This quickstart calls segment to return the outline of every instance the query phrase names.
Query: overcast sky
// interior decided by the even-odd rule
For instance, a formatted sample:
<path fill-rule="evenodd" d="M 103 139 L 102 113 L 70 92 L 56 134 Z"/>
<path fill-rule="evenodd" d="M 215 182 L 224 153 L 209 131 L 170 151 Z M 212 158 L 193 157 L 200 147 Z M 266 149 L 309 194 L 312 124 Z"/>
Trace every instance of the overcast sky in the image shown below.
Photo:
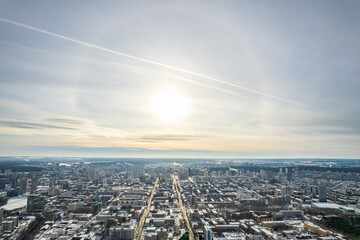
<path fill-rule="evenodd" d="M 35 156 L 159 157 L 225 157 L 236 158 L 259 157 L 360 158 L 360 1 L 354 1 L 30 1 L 0 0 L 0 154 L 4 156 L 20 155 Z M 154 98 L 172 89 L 181 96 L 175 112 L 179 113 L 186 100 L 186 112 L 174 121 L 168 122 L 153 111 Z M 161 112 L 167 116 L 175 113 Z"/>

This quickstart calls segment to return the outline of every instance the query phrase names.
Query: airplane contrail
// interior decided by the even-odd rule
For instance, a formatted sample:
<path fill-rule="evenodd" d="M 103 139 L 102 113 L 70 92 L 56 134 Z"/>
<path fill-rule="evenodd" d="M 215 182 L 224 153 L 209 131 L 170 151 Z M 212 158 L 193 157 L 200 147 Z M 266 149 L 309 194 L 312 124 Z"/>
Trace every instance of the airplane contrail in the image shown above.
<path fill-rule="evenodd" d="M 236 92 L 222 88 L 217 87 L 200 82 L 187 78 L 182 77 L 171 73 L 168 73 L 169 76 L 179 79 L 179 80 L 188 82 L 205 87 L 212 89 L 213 89 L 224 92 L 240 97 L 244 99 L 248 99 L 248 98 Z"/>
<path fill-rule="evenodd" d="M 287 99 L 276 96 L 260 91 L 245 87 L 229 82 L 209 76 L 184 69 L 169 65 L 150 60 L 139 57 L 134 56 L 107 48 L 96 45 L 82 41 L 69 37 L 59 34 L 25 24 L 4 18 L 0 17 L 0 21 L 14 25 L 31 30 L 55 37 L 85 46 L 100 50 L 106 52 L 121 56 L 140 61 L 148 63 L 169 69 L 189 74 L 195 76 L 210 80 L 240 89 L 260 95 L 265 96 L 270 98 L 304 107 L 304 105 Z"/>
<path fill-rule="evenodd" d="M 51 54 L 54 54 L 62 56 L 69 57 L 79 60 L 84 61 L 90 61 L 95 63 L 108 64 L 119 66 L 124 68 L 133 69 L 137 70 L 137 72 L 141 72 L 138 70 L 146 71 L 146 74 L 159 77 L 163 74 L 165 74 L 170 77 L 175 78 L 181 81 L 189 82 L 194 84 L 212 89 L 224 92 L 240 97 L 244 99 L 250 99 L 236 92 L 223 88 L 218 87 L 204 83 L 188 78 L 182 77 L 178 75 L 169 72 L 165 72 L 156 70 L 152 70 L 151 72 L 143 68 L 125 64 L 117 62 L 108 62 L 104 61 L 85 58 L 74 56 L 63 54 L 56 52 L 44 50 L 36 48 L 33 48 L 18 44 L 8 42 L 0 40 L 0 43 L 9 45 L 11 46 L 20 48 L 33 51 L 39 51 Z"/>

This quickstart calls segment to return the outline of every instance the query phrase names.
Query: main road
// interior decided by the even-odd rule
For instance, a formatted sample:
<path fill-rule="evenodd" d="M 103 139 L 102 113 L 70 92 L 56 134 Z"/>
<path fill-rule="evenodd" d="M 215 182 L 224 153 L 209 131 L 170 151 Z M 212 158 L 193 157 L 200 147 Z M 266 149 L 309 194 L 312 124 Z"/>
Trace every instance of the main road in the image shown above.
<path fill-rule="evenodd" d="M 189 233 L 189 238 L 190 240 L 194 240 L 195 239 L 194 236 L 192 229 L 192 228 L 188 219 L 186 209 L 183 205 L 182 200 L 181 194 L 179 190 L 177 181 L 177 177 L 173 175 L 173 177 L 172 175 L 174 185 L 178 196 L 179 208 L 179 209 L 181 212 L 187 228 Z"/>
<path fill-rule="evenodd" d="M 141 240 L 142 236 L 143 228 L 145 221 L 150 211 L 151 203 L 157 186 L 159 179 L 157 179 L 155 183 L 151 192 L 151 194 L 148 200 L 148 204 L 139 222 L 137 230 L 134 236 L 134 240 Z"/>

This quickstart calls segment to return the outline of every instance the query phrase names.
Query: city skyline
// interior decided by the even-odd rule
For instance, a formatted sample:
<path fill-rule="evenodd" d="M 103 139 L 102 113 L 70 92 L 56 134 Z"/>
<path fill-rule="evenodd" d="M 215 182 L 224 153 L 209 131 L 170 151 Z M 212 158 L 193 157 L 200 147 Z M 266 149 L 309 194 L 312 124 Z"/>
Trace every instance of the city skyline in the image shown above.
<path fill-rule="evenodd" d="M 30 2 L 0 1 L 0 156 L 148 157 L 253 158 L 360 158 L 360 67 L 360 30 L 359 3 L 331 1 L 292 3 L 284 1 L 205 2 L 114 2 L 108 5 L 93 1 L 89 4 L 70 2 L 59 3 L 46 1 Z"/>

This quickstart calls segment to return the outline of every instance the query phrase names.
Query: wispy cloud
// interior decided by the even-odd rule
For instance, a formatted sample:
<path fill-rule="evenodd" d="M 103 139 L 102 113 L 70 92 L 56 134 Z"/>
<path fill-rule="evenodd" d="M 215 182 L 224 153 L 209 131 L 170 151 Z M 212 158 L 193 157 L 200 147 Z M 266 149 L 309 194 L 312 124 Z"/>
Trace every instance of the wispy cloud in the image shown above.
<path fill-rule="evenodd" d="M 41 123 L 30 122 L 14 121 L 0 121 L 0 125 L 2 126 L 14 128 L 34 129 L 42 129 L 46 128 L 55 129 L 74 130 L 76 129 L 74 128 L 66 127 L 62 126 L 52 125 Z"/>
<path fill-rule="evenodd" d="M 84 124 L 84 122 L 79 120 L 74 119 L 58 118 L 48 118 L 45 120 L 52 122 L 64 123 L 74 125 L 80 125 Z"/>
<path fill-rule="evenodd" d="M 201 135 L 196 135 L 176 134 L 156 134 L 154 135 L 148 135 L 136 137 L 129 138 L 130 141 L 143 142 L 164 142 L 183 141 L 190 141 L 203 139 L 208 138 L 211 136 Z"/>

